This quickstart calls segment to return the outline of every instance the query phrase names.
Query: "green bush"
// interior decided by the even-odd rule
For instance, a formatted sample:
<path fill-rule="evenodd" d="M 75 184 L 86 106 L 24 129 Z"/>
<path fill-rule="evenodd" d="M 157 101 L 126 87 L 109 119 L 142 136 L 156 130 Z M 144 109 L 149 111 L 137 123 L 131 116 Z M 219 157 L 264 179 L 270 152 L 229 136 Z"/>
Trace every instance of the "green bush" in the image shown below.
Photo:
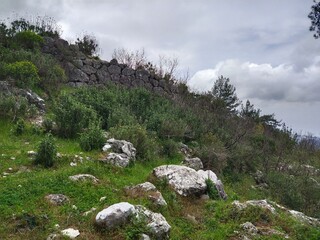
<path fill-rule="evenodd" d="M 40 81 L 40 80 L 36 66 L 31 62 L 29 61 L 21 61 L 19 62 L 11 63 L 5 66 L 5 72 L 7 77 L 11 77 L 14 81 L 16 86 L 22 88 L 28 88 L 32 87 Z"/>
<path fill-rule="evenodd" d="M 126 140 L 132 143 L 133 145 L 137 150 L 137 155 L 138 159 L 146 161 L 148 161 L 155 157 L 158 153 L 158 147 L 157 145 L 155 136 L 149 135 L 146 129 L 146 128 L 138 124 L 134 125 L 130 125 L 122 126 L 115 127 L 110 129 L 110 133 L 113 138 Z"/>
<path fill-rule="evenodd" d="M 165 140 L 161 142 L 162 144 L 162 154 L 167 156 L 170 157 L 175 157 L 177 155 L 178 151 L 178 145 L 176 141 L 175 143 L 175 141 L 171 139 L 166 139 L 168 140 Z"/>
<path fill-rule="evenodd" d="M 19 96 L 7 95 L 0 94 L 0 117 L 7 118 L 12 118 L 13 120 L 19 117 L 24 117 L 26 114 L 28 110 L 28 102 L 26 98 L 24 97 Z"/>
<path fill-rule="evenodd" d="M 23 119 L 19 119 L 16 123 L 13 130 L 13 133 L 18 136 L 23 134 L 23 133 L 25 129 L 25 123 Z"/>
<path fill-rule="evenodd" d="M 52 167 L 54 164 L 56 157 L 57 152 L 55 142 L 54 144 L 54 140 L 51 134 L 47 134 L 44 138 L 40 143 L 38 147 L 37 154 L 35 160 L 35 164 L 39 164 L 44 166 L 45 167 Z"/>
<path fill-rule="evenodd" d="M 14 40 L 17 45 L 27 49 L 35 49 L 40 47 L 40 46 L 43 42 L 44 41 L 43 38 L 34 32 L 30 31 L 22 31 L 24 32 L 19 32 L 14 36 Z"/>
<path fill-rule="evenodd" d="M 86 151 L 90 151 L 96 149 L 101 149 L 106 141 L 102 130 L 100 121 L 93 121 L 95 122 L 90 122 L 88 129 L 83 133 L 80 136 L 79 143 L 82 150 Z"/>
<path fill-rule="evenodd" d="M 219 196 L 219 194 L 214 183 L 213 183 L 211 179 L 206 179 L 207 190 L 208 196 L 211 198 L 209 199 L 213 199 L 215 200 L 220 199 Z"/>
<path fill-rule="evenodd" d="M 62 94 L 59 98 L 54 107 L 53 112 L 55 115 L 55 121 L 57 125 L 59 135 L 66 138 L 73 138 L 77 136 L 81 131 L 89 126 L 89 122 L 97 120 L 97 114 L 93 109 L 88 107 L 75 99 L 72 95 Z"/>

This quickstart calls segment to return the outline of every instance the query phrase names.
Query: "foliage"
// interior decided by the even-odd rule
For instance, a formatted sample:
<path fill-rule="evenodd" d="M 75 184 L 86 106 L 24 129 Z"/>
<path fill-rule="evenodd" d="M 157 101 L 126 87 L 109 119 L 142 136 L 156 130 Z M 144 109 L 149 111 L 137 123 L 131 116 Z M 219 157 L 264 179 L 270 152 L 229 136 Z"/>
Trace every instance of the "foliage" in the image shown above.
<path fill-rule="evenodd" d="M 88 35 L 86 34 L 81 38 L 77 38 L 77 42 L 76 40 L 75 44 L 78 45 L 80 51 L 81 51 L 85 54 L 89 56 L 93 56 L 98 54 L 99 48 L 99 47 L 96 37 L 92 35 Z"/>
<path fill-rule="evenodd" d="M 40 164 L 47 168 L 53 166 L 55 161 L 57 152 L 55 143 L 53 138 L 51 134 L 47 134 L 44 138 L 40 143 L 38 147 L 37 154 L 35 160 L 35 164 Z"/>
<path fill-rule="evenodd" d="M 14 120 L 19 117 L 23 117 L 27 114 L 28 108 L 28 102 L 26 98 L 25 97 L 10 95 L 5 95 L 0 93 L 0 117 L 5 118 L 10 118 Z"/>
<path fill-rule="evenodd" d="M 220 76 L 215 82 L 213 88 L 212 88 L 210 93 L 213 97 L 215 99 L 222 100 L 228 110 L 234 112 L 238 106 L 239 106 L 240 102 L 235 92 L 236 88 L 234 86 L 230 84 L 230 79 L 222 76 Z"/>
<path fill-rule="evenodd" d="M 22 31 L 24 32 L 19 32 L 14 36 L 14 40 L 17 45 L 27 49 L 35 49 L 40 47 L 40 46 L 43 42 L 44 41 L 42 37 L 31 31 Z"/>
<path fill-rule="evenodd" d="M 92 108 L 88 107 L 80 102 L 76 101 L 73 97 L 65 93 L 58 98 L 58 100 L 54 107 L 53 111 L 55 115 L 55 121 L 57 125 L 59 135 L 63 137 L 69 138 L 73 138 L 77 136 L 83 129 L 89 127 L 89 122 L 97 119 L 97 114 Z"/>
<path fill-rule="evenodd" d="M 13 78 L 14 82 L 17 87 L 26 88 L 32 87 L 36 85 L 40 80 L 36 66 L 31 62 L 27 61 L 18 61 L 20 62 L 11 63 L 5 66 L 5 72 L 7 77 L 9 77 Z"/>
<path fill-rule="evenodd" d="M 89 123 L 89 127 L 82 133 L 80 135 L 79 143 L 82 150 L 86 151 L 90 151 L 96 149 L 101 149 L 106 140 L 104 136 L 103 132 L 101 128 L 101 124 L 100 121 L 92 121 Z"/>
<path fill-rule="evenodd" d="M 210 199 L 215 199 L 215 200 L 219 199 L 219 194 L 216 188 L 214 183 L 213 183 L 211 179 L 208 178 L 207 180 L 206 178 L 207 192 Z"/>
<path fill-rule="evenodd" d="M 133 145 L 137 150 L 137 156 L 139 160 L 144 161 L 151 161 L 152 158 L 157 154 L 158 150 L 158 148 L 155 137 L 148 133 L 145 127 L 142 126 L 138 124 L 134 125 L 131 125 L 115 127 L 110 129 L 110 133 L 113 138 L 126 140 L 132 143 Z"/>
<path fill-rule="evenodd" d="M 311 21 L 310 31 L 315 31 L 315 34 L 313 35 L 315 39 L 318 39 L 320 35 L 320 2 L 314 0 L 314 5 L 312 5 L 311 10 L 311 11 L 308 16 Z"/>
<path fill-rule="evenodd" d="M 18 119 L 18 120 L 15 125 L 13 131 L 14 134 L 18 136 L 23 134 L 23 133 L 25 129 L 25 123 L 23 119 Z"/>

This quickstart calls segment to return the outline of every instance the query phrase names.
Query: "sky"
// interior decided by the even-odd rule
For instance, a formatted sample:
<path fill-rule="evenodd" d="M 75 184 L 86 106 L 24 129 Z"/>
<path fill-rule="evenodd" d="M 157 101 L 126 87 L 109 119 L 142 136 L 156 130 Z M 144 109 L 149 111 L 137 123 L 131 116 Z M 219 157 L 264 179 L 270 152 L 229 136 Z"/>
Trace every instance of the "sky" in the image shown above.
<path fill-rule="evenodd" d="M 190 77 L 188 84 L 193 91 L 207 91 L 211 89 L 216 79 L 222 75 L 230 79 L 231 84 L 235 86 L 238 97 L 244 102 L 248 99 L 265 114 L 275 114 L 277 120 L 281 120 L 298 133 L 320 136 L 320 39 L 313 39 L 313 33 L 309 32 L 310 21 L 307 16 L 314 1 L 309 0 L 173 0 L 71 0 L 0 0 L 0 19 L 4 20 L 8 17 L 46 15 L 54 18 L 63 30 L 62 37 L 71 42 L 84 34 L 93 34 L 98 41 L 101 49 L 100 58 L 110 60 L 114 49 L 121 48 L 132 50 L 144 49 L 149 59 L 155 62 L 161 54 L 179 59 L 179 73 L 182 77 L 188 72 Z"/>

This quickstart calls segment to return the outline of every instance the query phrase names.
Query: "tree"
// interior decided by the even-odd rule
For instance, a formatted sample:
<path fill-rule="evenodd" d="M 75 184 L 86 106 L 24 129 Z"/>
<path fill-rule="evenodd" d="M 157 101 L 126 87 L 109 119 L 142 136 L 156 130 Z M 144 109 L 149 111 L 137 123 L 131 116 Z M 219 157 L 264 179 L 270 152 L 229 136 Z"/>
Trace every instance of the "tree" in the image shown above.
<path fill-rule="evenodd" d="M 112 58 L 117 60 L 118 62 L 119 63 L 127 65 L 130 68 L 136 69 L 139 67 L 146 65 L 147 61 L 145 53 L 145 51 L 143 48 L 139 50 L 133 51 L 129 51 L 128 49 L 122 48 L 118 48 L 113 50 Z"/>
<path fill-rule="evenodd" d="M 220 76 L 215 82 L 213 87 L 210 92 L 210 93 L 215 99 L 222 100 L 228 110 L 232 112 L 235 112 L 237 107 L 240 105 L 240 101 L 237 96 L 235 92 L 236 92 L 236 88 L 231 84 L 230 83 L 230 79 L 222 76 Z"/>
<path fill-rule="evenodd" d="M 310 18 L 311 22 L 310 31 L 315 31 L 314 38 L 318 39 L 320 36 L 320 2 L 317 2 L 317 0 L 314 0 L 314 4 L 311 8 L 311 11 L 308 16 Z"/>
<path fill-rule="evenodd" d="M 89 56 L 99 55 L 98 54 L 99 50 L 99 46 L 97 41 L 95 37 L 96 36 L 86 34 L 81 38 L 77 38 L 77 42 L 76 40 L 75 44 L 78 45 L 80 51 L 81 51 L 85 54 Z"/>

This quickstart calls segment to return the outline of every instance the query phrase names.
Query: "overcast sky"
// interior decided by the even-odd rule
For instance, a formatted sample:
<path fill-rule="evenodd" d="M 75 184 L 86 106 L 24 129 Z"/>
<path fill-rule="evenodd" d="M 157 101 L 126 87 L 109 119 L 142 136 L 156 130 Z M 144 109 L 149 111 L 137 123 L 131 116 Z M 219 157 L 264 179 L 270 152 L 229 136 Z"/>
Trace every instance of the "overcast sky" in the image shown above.
<path fill-rule="evenodd" d="M 203 91 L 211 89 L 215 80 L 221 75 L 230 78 L 231 82 L 237 89 L 238 97 L 244 101 L 248 99 L 266 114 L 275 113 L 277 119 L 282 120 L 297 133 L 312 133 L 320 137 L 320 39 L 315 40 L 309 30 L 310 22 L 307 16 L 311 9 L 312 0 L 195 0 L 88 0 L 0 0 L 0 18 L 5 19 L 16 14 L 24 16 L 35 15 L 45 15 L 52 16 L 63 27 L 63 37 L 71 41 L 84 32 L 95 35 L 102 49 L 101 58 L 110 60 L 114 48 L 123 47 L 134 50 L 144 48 L 150 60 L 156 61 L 159 54 L 178 57 L 180 64 L 181 73 L 189 71 L 191 78 L 188 83 L 192 89 Z"/>

